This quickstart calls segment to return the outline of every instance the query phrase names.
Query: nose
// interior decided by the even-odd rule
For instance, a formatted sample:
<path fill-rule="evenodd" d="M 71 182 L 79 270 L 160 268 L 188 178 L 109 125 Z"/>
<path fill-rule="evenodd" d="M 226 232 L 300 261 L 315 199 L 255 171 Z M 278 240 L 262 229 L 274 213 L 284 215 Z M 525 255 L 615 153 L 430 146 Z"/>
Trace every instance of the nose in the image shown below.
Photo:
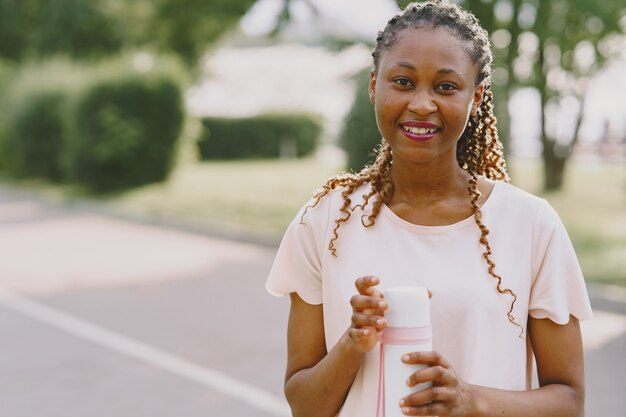
<path fill-rule="evenodd" d="M 407 107 L 409 111 L 418 115 L 422 116 L 430 114 L 438 110 L 438 108 L 431 93 L 429 91 L 425 91 L 425 89 L 416 89 L 413 94 L 409 102 Z"/>

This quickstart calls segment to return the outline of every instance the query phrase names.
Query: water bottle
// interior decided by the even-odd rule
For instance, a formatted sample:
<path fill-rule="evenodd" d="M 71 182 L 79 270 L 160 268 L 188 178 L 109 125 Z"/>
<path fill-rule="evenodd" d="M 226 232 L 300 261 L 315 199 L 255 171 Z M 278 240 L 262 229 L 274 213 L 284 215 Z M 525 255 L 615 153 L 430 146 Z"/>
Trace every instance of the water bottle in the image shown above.
<path fill-rule="evenodd" d="M 402 362 L 401 357 L 406 353 L 432 350 L 432 332 L 430 320 L 430 305 L 428 292 L 426 288 L 417 286 L 389 287 L 384 292 L 385 300 L 389 306 L 384 315 L 388 323 L 382 335 L 382 363 L 384 379 L 384 401 L 385 417 L 403 417 L 398 401 L 412 393 L 430 387 L 432 383 L 423 383 L 410 388 L 406 383 L 407 378 L 416 371 L 425 368 L 427 365 L 410 365 Z"/>

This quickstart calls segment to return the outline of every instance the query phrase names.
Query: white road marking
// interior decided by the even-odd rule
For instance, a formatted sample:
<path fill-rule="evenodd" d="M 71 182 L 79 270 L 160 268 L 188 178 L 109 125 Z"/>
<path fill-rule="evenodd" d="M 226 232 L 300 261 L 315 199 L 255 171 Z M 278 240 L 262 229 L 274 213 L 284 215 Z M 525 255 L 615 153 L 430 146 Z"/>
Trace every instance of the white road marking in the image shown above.
<path fill-rule="evenodd" d="M 215 370 L 207 368 L 138 341 L 111 331 L 45 305 L 0 288 L 0 304 L 12 310 L 83 339 L 164 370 L 246 403 L 255 408 L 276 416 L 289 417 L 291 414 L 285 401 L 268 392 Z"/>

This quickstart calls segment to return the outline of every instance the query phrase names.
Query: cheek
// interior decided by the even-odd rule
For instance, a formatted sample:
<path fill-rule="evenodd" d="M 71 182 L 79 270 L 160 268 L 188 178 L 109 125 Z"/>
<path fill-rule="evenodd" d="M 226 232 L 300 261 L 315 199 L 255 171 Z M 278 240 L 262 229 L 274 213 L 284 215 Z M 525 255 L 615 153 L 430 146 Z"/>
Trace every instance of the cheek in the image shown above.
<path fill-rule="evenodd" d="M 457 116 L 458 120 L 462 121 L 467 123 L 472 111 L 473 101 L 470 100 L 460 103 L 451 110 Z"/>

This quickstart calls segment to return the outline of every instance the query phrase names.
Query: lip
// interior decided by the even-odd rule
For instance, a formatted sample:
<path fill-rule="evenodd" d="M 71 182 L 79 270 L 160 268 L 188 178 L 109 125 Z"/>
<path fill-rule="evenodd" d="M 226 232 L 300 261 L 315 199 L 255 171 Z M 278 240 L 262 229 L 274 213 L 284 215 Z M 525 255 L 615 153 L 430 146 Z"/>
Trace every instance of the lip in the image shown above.
<path fill-rule="evenodd" d="M 407 121 L 405 122 L 401 122 L 400 125 L 403 126 L 411 127 L 424 128 L 430 128 L 439 129 L 439 126 L 430 122 L 420 121 Z"/>
<path fill-rule="evenodd" d="M 415 121 L 408 121 L 399 124 L 400 131 L 404 134 L 404 136 L 413 141 L 427 141 L 431 139 L 437 135 L 441 129 L 440 127 L 434 124 L 429 122 Z M 403 127 L 408 127 L 421 128 L 432 129 L 436 129 L 436 131 L 432 133 L 421 135 L 406 131 Z"/>

